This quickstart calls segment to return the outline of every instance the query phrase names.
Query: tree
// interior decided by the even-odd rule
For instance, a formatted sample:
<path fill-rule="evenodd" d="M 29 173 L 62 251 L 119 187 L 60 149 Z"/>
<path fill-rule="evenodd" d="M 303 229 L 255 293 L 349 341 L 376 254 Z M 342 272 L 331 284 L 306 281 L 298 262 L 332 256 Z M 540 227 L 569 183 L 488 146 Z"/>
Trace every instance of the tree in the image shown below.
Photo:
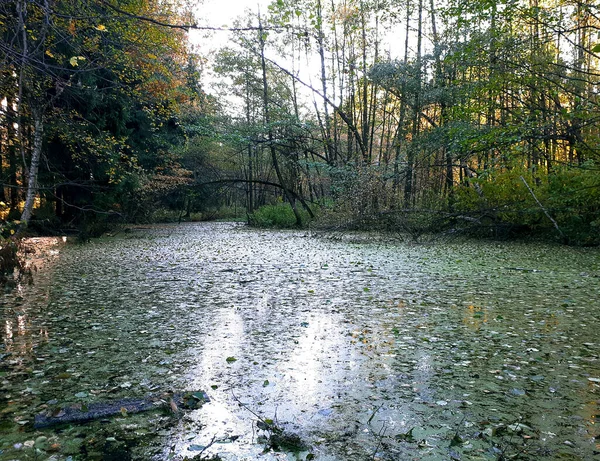
<path fill-rule="evenodd" d="M 189 97 L 184 91 L 183 67 L 187 54 L 185 33 L 135 16 L 146 17 L 176 15 L 177 5 L 170 11 L 163 5 L 155 5 L 150 1 L 121 3 L 118 8 L 106 1 L 77 2 L 20 0 L 2 5 L 3 33 L 3 60 L 8 70 L 18 76 L 14 94 L 9 100 L 15 101 L 17 109 L 18 142 L 23 160 L 29 159 L 26 169 L 28 176 L 26 199 L 21 219 L 26 222 L 31 219 L 34 200 L 40 191 L 38 171 L 44 148 L 48 151 L 46 165 L 55 170 L 48 176 L 59 182 L 55 192 L 58 212 L 92 206 L 92 186 L 116 190 L 128 174 L 134 173 L 138 167 L 156 169 L 179 134 L 173 117 Z M 79 205 L 71 201 L 79 194 L 72 190 L 85 187 L 86 203 Z M 32 130 L 29 139 L 23 133 Z M 52 152 L 61 152 L 53 159 Z"/>

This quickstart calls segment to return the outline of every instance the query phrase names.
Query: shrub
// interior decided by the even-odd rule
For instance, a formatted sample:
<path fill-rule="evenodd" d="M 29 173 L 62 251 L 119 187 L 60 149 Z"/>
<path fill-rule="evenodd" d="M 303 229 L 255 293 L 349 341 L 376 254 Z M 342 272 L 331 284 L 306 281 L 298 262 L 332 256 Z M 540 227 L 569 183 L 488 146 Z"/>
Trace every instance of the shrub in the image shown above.
<path fill-rule="evenodd" d="M 279 228 L 292 228 L 296 227 L 296 218 L 292 209 L 288 203 L 279 203 L 275 205 L 266 205 L 261 207 L 252 213 L 249 217 L 249 224 L 256 227 Z M 304 225 L 309 219 L 308 214 L 305 210 L 298 208 Z"/>

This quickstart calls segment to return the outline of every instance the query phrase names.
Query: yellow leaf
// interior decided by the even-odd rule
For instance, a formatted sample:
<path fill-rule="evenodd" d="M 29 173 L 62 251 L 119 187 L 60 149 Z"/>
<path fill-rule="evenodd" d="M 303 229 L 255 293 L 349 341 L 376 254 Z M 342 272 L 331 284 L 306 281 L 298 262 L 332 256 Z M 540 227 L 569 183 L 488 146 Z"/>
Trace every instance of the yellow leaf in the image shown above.
<path fill-rule="evenodd" d="M 52 58 L 54 58 L 54 57 L 53 53 L 49 50 L 47 50 L 46 49 L 45 54 L 48 56 Z"/>
<path fill-rule="evenodd" d="M 102 25 L 102 24 L 99 25 L 94 28 L 99 31 L 104 31 L 106 30 L 106 26 Z"/>
<path fill-rule="evenodd" d="M 74 67 L 77 67 L 79 63 L 79 61 L 85 61 L 86 58 L 82 56 L 74 56 L 69 59 L 70 64 Z"/>

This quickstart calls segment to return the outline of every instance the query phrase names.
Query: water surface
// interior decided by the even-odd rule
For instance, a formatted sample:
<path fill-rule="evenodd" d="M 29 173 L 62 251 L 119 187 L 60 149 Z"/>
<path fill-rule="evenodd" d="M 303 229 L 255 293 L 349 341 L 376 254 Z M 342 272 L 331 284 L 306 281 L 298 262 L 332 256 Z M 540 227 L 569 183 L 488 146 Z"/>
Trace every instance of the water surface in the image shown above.
<path fill-rule="evenodd" d="M 252 230 L 237 224 L 207 223 L 151 227 L 81 245 L 66 245 L 39 269 L 34 286 L 22 286 L 2 297 L 0 360 L 0 459 L 104 459 L 116 446 L 135 459 L 179 459 L 218 454 L 224 460 L 281 459 L 360 460 L 371 459 L 493 459 L 514 456 L 518 459 L 561 459 L 584 460 L 599 458 L 600 370 L 600 251 L 549 245 L 481 242 L 449 242 L 415 245 L 361 237 L 337 239 L 316 237 L 306 232 Z M 161 393 L 170 390 L 204 390 L 212 402 L 179 416 L 159 412 L 115 417 L 109 420 L 40 430 L 32 428 L 33 415 L 49 407 Z M 260 421 L 269 421 L 304 441 L 308 448 L 299 454 L 265 451 Z"/>

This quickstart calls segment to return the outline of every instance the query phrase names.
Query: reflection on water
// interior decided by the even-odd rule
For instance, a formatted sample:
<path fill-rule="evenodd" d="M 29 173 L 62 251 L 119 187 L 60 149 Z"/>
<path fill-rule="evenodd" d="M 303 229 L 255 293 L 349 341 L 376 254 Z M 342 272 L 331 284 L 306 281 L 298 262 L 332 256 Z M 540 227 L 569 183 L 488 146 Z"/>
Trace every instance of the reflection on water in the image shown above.
<path fill-rule="evenodd" d="M 0 459 L 27 459 L 23 443 L 41 436 L 54 437 L 61 448 L 54 454 L 58 460 L 87 453 L 102 453 L 105 437 L 128 440 L 135 459 L 195 456 L 212 443 L 203 454 L 219 453 L 224 459 L 296 459 L 291 455 L 261 452 L 259 419 L 271 419 L 286 431 L 300 436 L 319 460 L 410 459 L 495 459 L 500 452 L 526 459 L 590 459 L 596 446 L 600 370 L 597 309 L 600 296 L 598 251 L 512 244 L 460 243 L 419 247 L 380 243 L 350 243 L 309 238 L 302 233 L 257 231 L 222 223 L 155 227 L 81 246 L 67 246 L 39 272 L 35 285 L 2 297 L 1 390 L 11 397 L 0 399 L 0 425 L 11 436 L 0 441 Z M 130 416 L 78 427 L 72 432 L 37 431 L 23 423 L 53 402 L 91 403 L 176 390 L 201 390 L 209 394 L 211 402 L 176 419 L 162 415 Z M 528 267 L 534 260 L 536 272 L 514 271 L 514 267 Z"/>

